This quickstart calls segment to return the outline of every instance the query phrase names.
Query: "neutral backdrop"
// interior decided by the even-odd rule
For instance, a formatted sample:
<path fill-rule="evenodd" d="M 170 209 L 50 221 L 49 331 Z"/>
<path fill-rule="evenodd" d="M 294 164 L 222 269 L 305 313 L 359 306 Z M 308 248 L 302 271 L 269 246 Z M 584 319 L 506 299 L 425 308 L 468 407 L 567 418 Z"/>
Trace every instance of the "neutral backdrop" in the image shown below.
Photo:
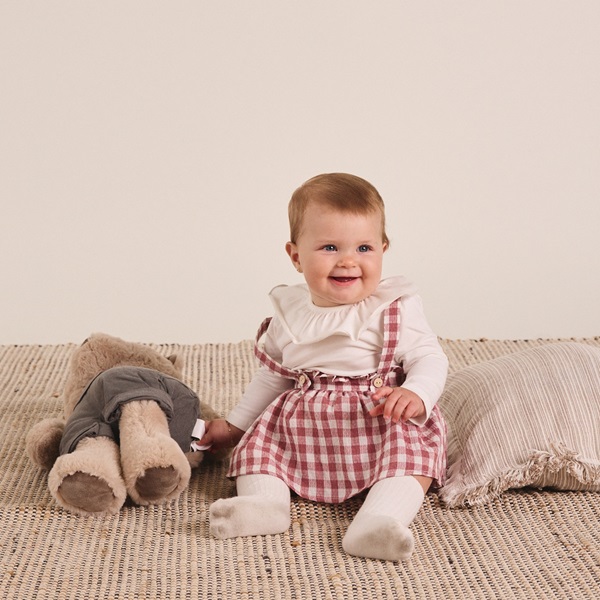
<path fill-rule="evenodd" d="M 288 237 L 286 208 L 291 192 L 306 179 L 321 172 L 347 171 L 369 178 L 386 201 L 392 246 L 385 259 L 385 275 L 404 273 L 419 286 L 430 322 L 440 336 L 452 338 L 586 337 L 600 335 L 600 4 L 595 0 L 373 2 L 339 1 L 126 1 L 3 0 L 0 4 L 0 344 L 78 342 L 92 331 L 104 331 L 137 341 L 194 343 L 238 341 L 252 337 L 262 318 L 271 312 L 267 294 L 275 284 L 300 282 L 283 249 Z"/>

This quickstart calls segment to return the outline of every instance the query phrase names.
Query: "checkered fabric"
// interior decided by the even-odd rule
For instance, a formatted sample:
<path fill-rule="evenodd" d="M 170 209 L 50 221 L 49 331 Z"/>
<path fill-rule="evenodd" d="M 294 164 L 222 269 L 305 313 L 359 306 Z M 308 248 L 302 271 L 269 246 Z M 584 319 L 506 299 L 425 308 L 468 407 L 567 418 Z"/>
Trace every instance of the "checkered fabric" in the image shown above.
<path fill-rule="evenodd" d="M 295 387 L 283 393 L 268 407 L 246 433 L 234 451 L 228 473 L 230 477 L 249 474 L 269 474 L 281 479 L 303 499 L 338 504 L 385 478 L 406 475 L 421 475 L 433 478 L 436 485 L 442 485 L 445 479 L 446 459 L 446 427 L 438 407 L 434 407 L 431 416 L 423 426 L 401 422 L 396 424 L 368 414 L 375 403 L 370 396 L 381 385 L 398 386 L 405 379 L 402 370 L 393 362 L 400 322 L 399 302 L 395 301 L 384 312 L 384 344 L 377 372 L 361 377 L 339 377 L 312 371 L 308 372 L 289 369 L 276 362 L 261 349 L 259 342 L 271 320 L 264 321 L 257 334 L 255 353 L 262 364 L 281 376 L 295 380 Z"/>

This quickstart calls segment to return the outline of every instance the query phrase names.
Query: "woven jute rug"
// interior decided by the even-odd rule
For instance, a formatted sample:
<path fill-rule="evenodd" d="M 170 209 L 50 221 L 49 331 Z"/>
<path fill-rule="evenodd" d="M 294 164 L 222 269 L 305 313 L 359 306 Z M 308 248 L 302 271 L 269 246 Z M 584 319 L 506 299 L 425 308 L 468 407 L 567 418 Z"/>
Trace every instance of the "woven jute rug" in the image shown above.
<path fill-rule="evenodd" d="M 44 346 L 0 346 L 0 599 L 47 599 L 298 599 L 464 598 L 591 599 L 600 598 L 600 493 L 512 490 L 488 506 L 448 510 L 434 494 L 429 494 L 413 525 L 417 548 L 411 560 L 399 563 L 353 558 L 342 552 L 341 538 L 362 500 L 358 497 L 335 507 L 293 499 L 291 528 L 286 534 L 220 541 L 209 536 L 208 507 L 216 499 L 234 494 L 234 484 L 225 478 L 225 465 L 213 463 L 194 474 L 189 487 L 178 500 L 163 506 L 140 507 L 129 504 L 111 518 L 88 518 L 72 515 L 57 507 L 47 489 L 46 473 L 33 466 L 25 455 L 24 440 L 29 427 L 43 418 L 61 415 L 61 395 L 69 359 L 76 344 Z M 256 367 L 249 340 L 234 344 L 154 345 L 161 353 L 179 353 L 185 358 L 187 383 L 224 415 L 238 399 Z M 517 341 L 442 341 L 454 369 L 553 340 Z M 600 339 L 580 340 L 600 346 Z"/>

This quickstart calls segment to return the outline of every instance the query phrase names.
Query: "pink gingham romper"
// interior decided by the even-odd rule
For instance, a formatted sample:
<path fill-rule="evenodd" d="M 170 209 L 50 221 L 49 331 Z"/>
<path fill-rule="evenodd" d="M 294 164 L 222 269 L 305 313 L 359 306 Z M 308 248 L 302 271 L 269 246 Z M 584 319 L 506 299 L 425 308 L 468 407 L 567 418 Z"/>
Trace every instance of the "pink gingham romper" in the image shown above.
<path fill-rule="evenodd" d="M 302 498 L 327 503 L 340 503 L 385 478 L 408 475 L 421 475 L 433 478 L 435 486 L 444 484 L 446 465 L 446 426 L 438 406 L 434 407 L 428 420 L 421 426 L 408 422 L 392 423 L 381 416 L 373 417 L 367 413 L 376 403 L 370 398 L 373 392 L 384 385 L 397 386 L 403 382 L 404 374 L 394 360 L 399 324 L 399 300 L 389 305 L 384 314 L 384 344 L 377 372 L 359 377 L 339 377 L 312 371 L 300 371 L 287 368 L 274 361 L 259 347 L 258 342 L 267 329 L 271 319 L 264 320 L 258 332 L 254 351 L 260 362 L 275 373 L 295 380 L 295 387 L 286 391 L 270 404 L 246 432 L 233 453 L 228 473 L 229 477 L 252 474 L 267 474 L 278 477 Z"/>

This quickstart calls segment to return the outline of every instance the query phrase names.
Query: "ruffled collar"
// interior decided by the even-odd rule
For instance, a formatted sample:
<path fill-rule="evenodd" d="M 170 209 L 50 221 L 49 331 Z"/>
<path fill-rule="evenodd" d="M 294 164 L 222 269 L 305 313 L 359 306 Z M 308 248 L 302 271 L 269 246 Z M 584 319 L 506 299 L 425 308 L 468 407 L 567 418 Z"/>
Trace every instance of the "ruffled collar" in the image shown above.
<path fill-rule="evenodd" d="M 276 286 L 269 294 L 275 311 L 275 316 L 295 344 L 309 344 L 317 342 L 334 335 L 345 335 L 354 340 L 358 340 L 371 321 L 395 300 L 403 296 L 416 293 L 415 287 L 402 275 L 382 280 L 374 293 L 359 303 L 332 307 L 318 307 L 313 304 L 306 284 L 289 286 L 283 285 Z"/>

